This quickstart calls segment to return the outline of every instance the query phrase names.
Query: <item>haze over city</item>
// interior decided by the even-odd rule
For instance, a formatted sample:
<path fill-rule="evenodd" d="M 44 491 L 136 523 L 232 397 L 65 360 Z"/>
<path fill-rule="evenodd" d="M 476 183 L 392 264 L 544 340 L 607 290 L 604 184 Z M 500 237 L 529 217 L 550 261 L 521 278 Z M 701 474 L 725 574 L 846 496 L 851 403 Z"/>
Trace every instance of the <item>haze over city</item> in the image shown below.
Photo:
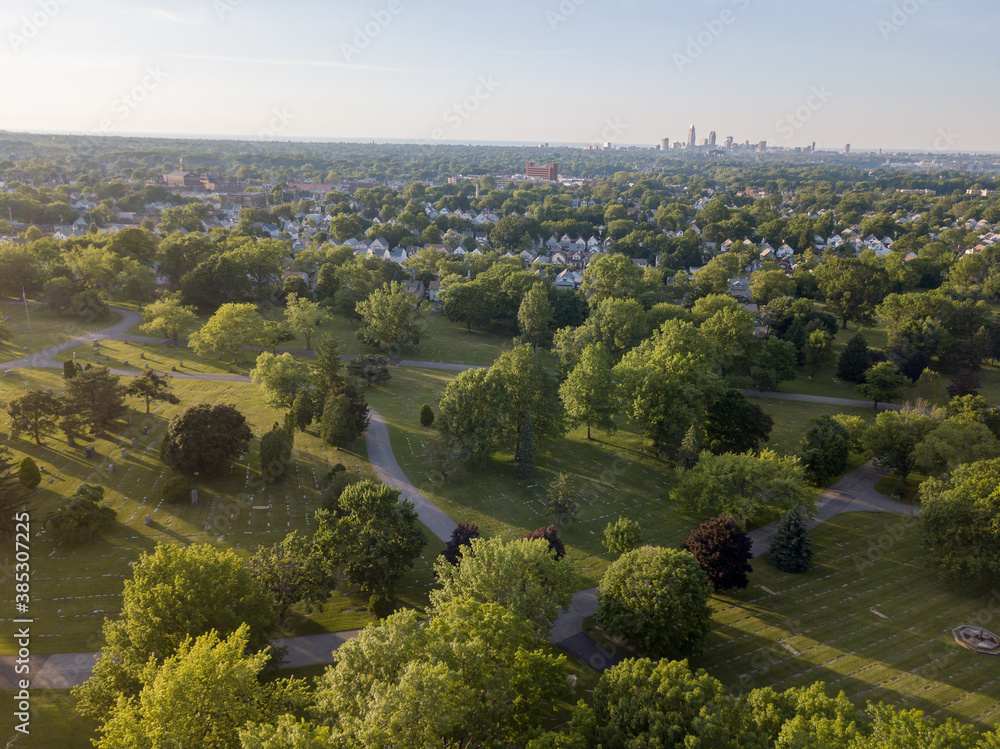
<path fill-rule="evenodd" d="M 278 4 L 241 0 L 120 1 L 12 0 L 7 4 L 0 55 L 6 99 L 21 106 L 3 108 L 0 129 L 74 133 L 210 135 L 286 139 L 314 138 L 658 144 L 663 138 L 683 142 L 693 120 L 701 134 L 787 147 L 816 145 L 821 149 L 905 149 L 925 151 L 1000 151 L 1000 135 L 992 126 L 1000 106 L 985 95 L 997 66 L 991 37 L 1000 13 L 995 3 L 864 0 L 807 4 L 788 0 L 707 0 L 692 2 L 567 0 L 538 3 L 518 0 L 501 5 L 442 2 L 298 2 Z"/>

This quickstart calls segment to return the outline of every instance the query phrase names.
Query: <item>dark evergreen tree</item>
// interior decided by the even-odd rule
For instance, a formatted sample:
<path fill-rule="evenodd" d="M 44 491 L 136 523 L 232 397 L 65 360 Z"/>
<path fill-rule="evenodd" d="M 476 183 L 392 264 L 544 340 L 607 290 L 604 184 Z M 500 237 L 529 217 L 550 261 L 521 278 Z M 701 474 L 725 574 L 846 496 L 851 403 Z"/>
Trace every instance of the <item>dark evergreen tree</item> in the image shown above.
<path fill-rule="evenodd" d="M 300 432 L 305 432 L 313 421 L 315 416 L 315 408 L 311 394 L 302 389 L 297 394 L 293 402 L 290 412 L 294 425 L 298 428 Z"/>
<path fill-rule="evenodd" d="M 339 449 L 346 447 L 355 441 L 361 434 L 356 421 L 352 412 L 351 401 L 348 396 L 341 392 L 334 391 L 327 397 L 319 423 L 319 433 L 325 443 Z"/>
<path fill-rule="evenodd" d="M 464 547 L 471 547 L 471 540 L 481 537 L 477 524 L 460 522 L 453 531 L 451 537 L 441 555 L 453 565 L 457 565 L 460 561 Z"/>
<path fill-rule="evenodd" d="M 77 490 L 65 503 L 49 514 L 45 521 L 45 525 L 51 532 L 57 545 L 82 543 L 95 539 L 101 532 L 114 524 L 116 515 L 114 510 L 103 504 L 104 494 L 104 487 L 92 484 L 83 484 Z"/>
<path fill-rule="evenodd" d="M 93 433 L 97 434 L 111 426 L 114 422 L 123 417 L 128 410 L 124 402 L 126 390 L 120 383 L 120 377 L 112 374 L 106 367 L 92 367 L 81 372 L 75 377 L 66 381 L 66 395 L 64 401 L 64 410 L 75 417 Z"/>
<path fill-rule="evenodd" d="M 68 360 L 63 363 L 63 376 L 64 380 L 71 380 L 82 370 L 81 366 L 72 360 Z"/>
<path fill-rule="evenodd" d="M 738 390 L 730 390 L 708 406 L 705 419 L 705 447 L 715 454 L 754 452 L 760 449 L 762 443 L 767 442 L 773 426 L 773 419 L 757 405 L 751 402 Z"/>
<path fill-rule="evenodd" d="M 704 522 L 690 534 L 682 549 L 691 553 L 697 560 L 706 574 L 708 583 L 714 590 L 741 589 L 746 588 L 748 583 L 748 574 L 753 571 L 749 561 L 752 557 L 752 542 L 750 538 L 730 516 L 723 514 Z"/>
<path fill-rule="evenodd" d="M 420 416 L 420 422 L 423 427 L 430 427 L 433 423 L 435 418 L 435 414 L 429 405 L 425 404 L 421 407 Z"/>
<path fill-rule="evenodd" d="M 812 560 L 812 551 L 808 530 L 806 526 L 806 517 L 804 508 L 800 506 L 790 511 L 780 520 L 775 534 L 772 540 L 769 553 L 769 559 L 779 570 L 790 573 L 801 573 L 806 571 L 810 568 Z"/>
<path fill-rule="evenodd" d="M 857 384 L 863 383 L 865 379 L 865 374 L 871 366 L 867 341 L 863 334 L 859 332 L 849 340 L 838 359 L 837 374 L 840 379 Z"/>
<path fill-rule="evenodd" d="M 846 429 L 828 413 L 812 420 L 812 426 L 806 433 L 799 452 L 800 458 L 807 472 L 815 484 L 822 485 L 844 473 L 848 464 L 850 449 L 849 436 Z"/>
<path fill-rule="evenodd" d="M 290 464 L 293 444 L 289 434 L 276 422 L 270 431 L 262 436 L 260 444 L 260 454 L 261 474 L 267 483 L 273 483 L 281 480 L 286 473 Z"/>
<path fill-rule="evenodd" d="M 18 512 L 27 509 L 29 491 L 21 482 L 17 465 L 6 447 L 0 446 L 0 538 L 6 539 L 13 534 L 16 523 L 15 516 Z"/>
<path fill-rule="evenodd" d="M 559 560 L 565 556 L 565 545 L 558 536 L 558 530 L 554 525 L 551 525 L 537 529 L 531 533 L 525 534 L 524 538 L 535 540 L 543 540 L 547 541 L 549 548 L 554 554 L 556 559 Z"/>
<path fill-rule="evenodd" d="M 363 382 L 369 387 L 385 384 L 390 378 L 389 361 L 388 357 L 381 355 L 361 355 L 347 363 L 347 371 L 349 375 Z"/>
<path fill-rule="evenodd" d="M 515 457 L 518 462 L 516 474 L 519 478 L 526 479 L 534 475 L 536 469 L 534 429 L 530 411 L 526 410 L 520 434 L 519 448 Z"/>

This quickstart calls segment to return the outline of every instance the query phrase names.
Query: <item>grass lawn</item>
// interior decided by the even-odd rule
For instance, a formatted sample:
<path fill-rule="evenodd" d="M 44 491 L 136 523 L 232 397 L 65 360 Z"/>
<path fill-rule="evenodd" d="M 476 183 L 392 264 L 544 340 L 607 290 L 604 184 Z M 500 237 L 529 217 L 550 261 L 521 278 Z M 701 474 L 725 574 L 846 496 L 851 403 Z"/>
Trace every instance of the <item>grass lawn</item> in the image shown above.
<path fill-rule="evenodd" d="M 173 384 L 181 406 L 154 404 L 152 414 L 132 413 L 132 422 L 116 435 L 88 443 L 96 449 L 97 457 L 88 461 L 81 448 L 68 448 L 58 435 L 49 436 L 42 448 L 23 438 L 7 442 L 17 458 L 30 454 L 43 471 L 43 480 L 34 501 L 32 515 L 32 577 L 33 652 L 92 652 L 102 647 L 101 628 L 104 617 L 118 614 L 123 583 L 131 563 L 159 543 L 211 543 L 249 555 L 258 544 L 273 544 L 291 530 L 309 531 L 314 524 L 313 512 L 318 505 L 319 485 L 330 466 L 341 461 L 360 478 L 375 478 L 360 440 L 353 450 L 339 452 L 324 446 L 314 434 L 297 434 L 292 470 L 283 482 L 264 487 L 259 476 L 259 438 L 281 415 L 261 403 L 260 389 L 252 384 L 178 380 Z M 222 477 L 198 484 L 200 499 L 198 507 L 164 505 L 159 491 L 170 474 L 159 460 L 158 451 L 167 420 L 182 407 L 199 401 L 233 403 L 247 416 L 255 435 L 247 456 Z M 43 531 L 44 517 L 83 482 L 105 486 L 105 502 L 117 512 L 118 525 L 98 542 L 75 548 L 56 547 Z M 356 628 L 368 623 L 366 596 L 335 594 L 322 612 L 294 613 L 283 636 Z M 430 565 L 442 546 L 435 540 L 400 584 L 399 600 L 406 605 L 423 607 L 432 577 Z M 0 379 L 0 409 L 24 388 L 61 388 L 61 376 L 54 371 L 24 369 L 17 378 Z M 8 633 L 0 641 L 0 655 L 15 652 Z M 2 604 L 11 604 L 14 590 L 9 586 L 0 592 Z M 10 563 L 11 548 L 0 554 L 0 566 Z"/>
<path fill-rule="evenodd" d="M 98 723 L 79 714 L 76 710 L 76 699 L 69 690 L 50 690 L 32 689 L 31 694 L 31 705 L 30 736 L 24 736 L 14 730 L 15 722 L 12 708 L 0 711 L 0 736 L 7 742 L 18 736 L 18 741 L 4 745 L 16 747 L 59 747 L 63 749 L 92 749 L 91 738 L 97 735 Z M 13 692 L 8 695 L 12 704 Z"/>
<path fill-rule="evenodd" d="M 812 403 L 761 398 L 750 398 L 751 402 L 756 404 L 771 416 L 774 422 L 769 441 L 766 446 L 782 454 L 794 454 L 798 452 L 799 445 L 806 433 L 812 427 L 811 420 L 825 414 L 835 415 L 840 414 L 859 416 L 869 422 L 873 422 L 875 414 L 871 409 L 843 407 Z"/>
<path fill-rule="evenodd" d="M 82 365 L 97 364 L 111 368 L 141 370 L 148 364 L 149 368 L 162 372 L 171 372 L 174 367 L 178 373 L 199 374 L 233 374 L 249 376 L 249 372 L 254 366 L 257 354 L 252 351 L 245 351 L 241 360 L 234 364 L 229 357 L 220 360 L 217 356 L 200 356 L 185 346 L 175 347 L 168 344 L 144 344 L 112 340 L 100 342 L 99 348 L 89 344 L 76 347 L 60 354 L 56 359 L 63 361 L 73 359 Z"/>
<path fill-rule="evenodd" d="M 31 324 L 29 328 L 23 304 L 5 301 L 0 306 L 0 315 L 6 318 L 7 323 L 13 334 L 12 340 L 0 343 L 0 361 L 11 361 L 41 351 L 81 335 L 114 325 L 121 320 L 121 316 L 112 312 L 105 318 L 99 321 L 87 321 L 75 319 L 68 316 L 61 318 L 43 307 L 30 306 L 28 312 Z"/>
<path fill-rule="evenodd" d="M 983 624 L 990 614 L 987 588 L 942 581 L 930 566 L 913 518 L 854 512 L 831 520 L 812 532 L 816 566 L 803 576 L 781 573 L 764 560 L 757 560 L 749 588 L 713 597 L 714 624 L 706 642 L 706 653 L 691 660 L 694 667 L 703 667 L 739 693 L 762 685 L 781 689 L 824 681 L 834 690 L 843 690 L 861 706 L 868 700 L 888 702 L 902 708 L 919 708 L 939 719 L 954 717 L 983 729 L 995 725 L 1000 707 L 1000 660 L 972 653 L 956 645 L 950 631 L 961 624 Z"/>

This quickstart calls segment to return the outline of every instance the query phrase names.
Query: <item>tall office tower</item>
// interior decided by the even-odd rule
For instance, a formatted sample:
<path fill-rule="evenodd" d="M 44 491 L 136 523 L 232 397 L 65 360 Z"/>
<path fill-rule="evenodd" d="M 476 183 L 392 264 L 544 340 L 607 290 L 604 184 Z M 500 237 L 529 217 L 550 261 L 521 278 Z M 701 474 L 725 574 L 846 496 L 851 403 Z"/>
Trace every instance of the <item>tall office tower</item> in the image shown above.
<path fill-rule="evenodd" d="M 696 129 L 694 124 L 692 124 L 689 130 L 688 146 L 693 148 L 696 144 Z"/>
<path fill-rule="evenodd" d="M 711 130 L 709 138 L 709 146 L 714 147 L 716 146 L 717 140 L 716 132 Z"/>
<path fill-rule="evenodd" d="M 816 143 L 814 142 L 812 142 L 811 148 L 811 152 L 814 153 L 816 152 Z"/>
<path fill-rule="evenodd" d="M 726 142 L 725 144 L 726 150 L 732 150 L 734 142 L 734 140 L 733 136 L 729 136 L 726 138 Z"/>
<path fill-rule="evenodd" d="M 660 151 L 665 151 L 669 150 L 670 142 L 669 138 L 663 138 L 661 141 Z"/>
<path fill-rule="evenodd" d="M 844 152 L 846 156 L 850 154 L 851 144 L 847 143 L 849 144 L 846 144 Z"/>

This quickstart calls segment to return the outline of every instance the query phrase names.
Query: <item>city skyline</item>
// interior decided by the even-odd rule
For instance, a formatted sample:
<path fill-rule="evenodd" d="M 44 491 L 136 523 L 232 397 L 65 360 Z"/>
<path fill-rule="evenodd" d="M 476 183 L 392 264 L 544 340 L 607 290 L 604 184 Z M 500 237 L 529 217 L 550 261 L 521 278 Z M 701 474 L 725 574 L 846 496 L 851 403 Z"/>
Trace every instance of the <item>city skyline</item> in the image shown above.
<path fill-rule="evenodd" d="M 172 3 L 95 0 L 85 8 L 64 0 L 11 0 L 0 48 L 8 105 L 0 117 L 0 130 L 100 134 L 159 134 L 270 139 L 617 144 L 659 144 L 664 136 L 679 142 L 692 121 L 712 124 L 701 130 L 784 148 L 816 146 L 819 150 L 886 151 L 1000 152 L 1000 135 L 989 125 L 1000 109 L 985 93 L 998 64 L 990 55 L 989 30 L 1000 17 L 1000 9 L 981 0 L 955 7 L 930 0 L 847 0 L 834 11 L 780 0 L 707 0 L 699 3 L 605 2 L 570 0 L 539 5 L 517 0 L 497 11 L 441 1 L 416 7 L 403 0 L 354 4 L 299 2 L 286 7 L 257 6 L 248 0 L 178 0 Z M 598 66 L 586 49 L 597 42 L 606 50 Z"/>

